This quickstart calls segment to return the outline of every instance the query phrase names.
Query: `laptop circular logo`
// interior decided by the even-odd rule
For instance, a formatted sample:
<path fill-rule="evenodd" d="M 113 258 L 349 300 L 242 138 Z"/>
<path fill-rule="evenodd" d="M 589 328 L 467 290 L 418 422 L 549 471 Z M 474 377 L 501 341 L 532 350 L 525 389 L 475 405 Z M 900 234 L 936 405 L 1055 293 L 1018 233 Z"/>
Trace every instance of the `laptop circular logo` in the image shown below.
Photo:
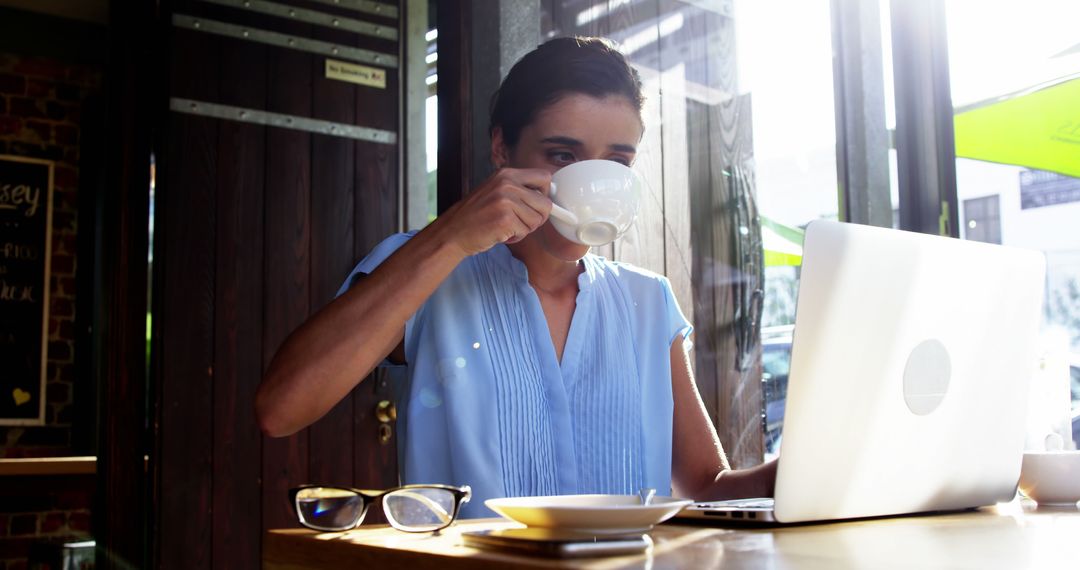
<path fill-rule="evenodd" d="M 921 416 L 928 415 L 940 406 L 948 390 L 951 373 L 951 360 L 946 346 L 936 339 L 927 339 L 918 344 L 909 355 L 903 372 L 903 388 L 905 403 L 911 412 Z"/>

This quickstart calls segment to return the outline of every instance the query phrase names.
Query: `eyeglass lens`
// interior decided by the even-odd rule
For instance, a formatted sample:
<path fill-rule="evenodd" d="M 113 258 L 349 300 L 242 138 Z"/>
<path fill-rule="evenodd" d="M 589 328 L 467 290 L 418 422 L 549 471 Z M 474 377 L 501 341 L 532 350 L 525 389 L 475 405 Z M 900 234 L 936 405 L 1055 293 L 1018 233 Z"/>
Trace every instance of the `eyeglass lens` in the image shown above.
<path fill-rule="evenodd" d="M 383 497 L 383 508 L 389 522 L 399 529 L 415 532 L 425 532 L 437 530 L 447 526 L 455 519 L 456 497 L 454 492 L 446 489 L 432 488 L 405 488 L 392 491 Z"/>
<path fill-rule="evenodd" d="M 297 494 L 296 501 L 300 517 L 305 524 L 325 530 L 347 530 L 356 527 L 364 513 L 364 503 L 363 498 L 351 491 L 340 489 L 317 487 L 301 489 Z"/>

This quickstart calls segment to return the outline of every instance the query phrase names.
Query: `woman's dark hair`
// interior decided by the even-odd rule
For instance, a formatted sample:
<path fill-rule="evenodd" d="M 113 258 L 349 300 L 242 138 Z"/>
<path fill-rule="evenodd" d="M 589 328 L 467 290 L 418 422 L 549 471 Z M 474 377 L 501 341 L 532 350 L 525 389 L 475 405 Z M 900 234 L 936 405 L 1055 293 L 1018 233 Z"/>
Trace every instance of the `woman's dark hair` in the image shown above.
<path fill-rule="evenodd" d="M 624 95 L 640 114 L 644 101 L 640 77 L 612 42 L 606 39 L 589 37 L 568 37 L 552 39 L 526 55 L 514 65 L 491 100 L 489 134 L 501 126 L 504 143 L 511 148 L 517 145 L 522 129 L 533 121 L 538 113 L 567 94 L 578 93 L 600 98 L 610 95 Z"/>

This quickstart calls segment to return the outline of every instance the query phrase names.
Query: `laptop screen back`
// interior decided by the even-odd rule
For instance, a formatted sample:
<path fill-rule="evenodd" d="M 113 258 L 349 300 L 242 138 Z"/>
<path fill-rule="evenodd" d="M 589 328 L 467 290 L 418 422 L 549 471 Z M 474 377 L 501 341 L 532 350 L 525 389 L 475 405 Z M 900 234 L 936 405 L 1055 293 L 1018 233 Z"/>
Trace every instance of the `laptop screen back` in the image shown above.
<path fill-rule="evenodd" d="M 1036 349 L 1045 273 L 1045 258 L 1038 252 L 838 222 L 816 221 L 807 227 L 776 491 L 776 519 L 785 523 L 968 508 L 1012 499 L 1015 492 L 1024 445 L 1027 384 L 1037 365 Z"/>

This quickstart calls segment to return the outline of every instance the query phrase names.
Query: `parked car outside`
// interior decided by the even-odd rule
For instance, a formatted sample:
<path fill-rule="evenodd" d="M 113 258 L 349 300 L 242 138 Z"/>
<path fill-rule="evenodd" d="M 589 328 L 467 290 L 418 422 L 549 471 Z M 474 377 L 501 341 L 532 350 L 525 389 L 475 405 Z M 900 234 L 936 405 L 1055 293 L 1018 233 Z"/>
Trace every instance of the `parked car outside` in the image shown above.
<path fill-rule="evenodd" d="M 778 457 L 786 399 L 786 394 L 789 375 L 793 325 L 782 325 L 764 328 L 762 332 L 762 373 L 764 409 L 765 439 L 764 446 L 766 460 Z"/>

